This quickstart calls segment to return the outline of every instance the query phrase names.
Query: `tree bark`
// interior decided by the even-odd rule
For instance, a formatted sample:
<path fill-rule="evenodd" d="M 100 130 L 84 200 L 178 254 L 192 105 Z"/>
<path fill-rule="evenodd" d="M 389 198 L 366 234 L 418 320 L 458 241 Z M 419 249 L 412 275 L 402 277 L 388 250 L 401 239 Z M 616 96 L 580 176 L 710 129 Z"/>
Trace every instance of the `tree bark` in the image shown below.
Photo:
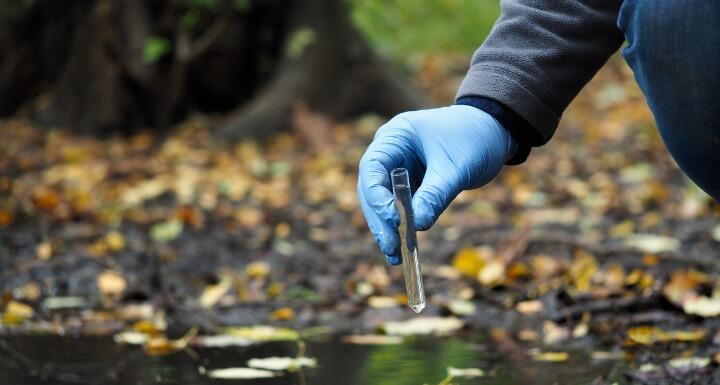
<path fill-rule="evenodd" d="M 194 9 L 185 1 L 141 0 L 63 0 L 37 0 L 28 4 L 15 0 L 0 0 L 0 49 L 8 54 L 0 57 L 0 116 L 28 109 L 40 123 L 63 126 L 78 132 L 100 134 L 111 132 L 134 132 L 145 127 L 164 129 L 193 112 L 231 112 L 216 132 L 225 139 L 258 138 L 289 128 L 293 109 L 300 104 L 334 119 L 345 119 L 367 111 L 388 115 L 426 105 L 425 101 L 416 90 L 377 58 L 351 23 L 345 3 L 340 0 L 252 0 L 247 9 L 233 9 L 229 1 L 219 1 L 214 9 Z M 170 51 L 151 61 L 145 57 L 148 41 L 158 38 L 168 42 Z M 193 13 L 198 21 L 191 28 L 183 24 L 183 17 Z"/>

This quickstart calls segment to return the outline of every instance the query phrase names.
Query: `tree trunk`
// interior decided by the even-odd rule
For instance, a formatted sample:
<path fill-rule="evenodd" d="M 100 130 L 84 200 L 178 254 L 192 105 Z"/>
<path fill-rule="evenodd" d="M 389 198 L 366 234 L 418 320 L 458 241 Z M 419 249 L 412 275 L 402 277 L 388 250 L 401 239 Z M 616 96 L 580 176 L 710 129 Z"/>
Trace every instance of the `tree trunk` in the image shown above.
<path fill-rule="evenodd" d="M 341 119 L 369 111 L 390 115 L 426 104 L 417 92 L 377 58 L 351 24 L 345 3 L 340 0 L 254 0 L 246 7 L 236 7 L 243 3 L 219 0 L 211 7 L 194 5 L 189 1 L 141 0 L 63 0 L 38 0 L 27 3 L 14 0 L 0 0 L 0 49 L 7 54 L 0 57 L 0 116 L 29 110 L 40 123 L 64 126 L 75 131 L 88 133 L 133 132 L 145 127 L 165 128 L 193 112 L 232 112 L 216 132 L 224 138 L 237 139 L 248 137 L 260 138 L 289 127 L 293 108 L 301 104 L 332 118 Z"/>

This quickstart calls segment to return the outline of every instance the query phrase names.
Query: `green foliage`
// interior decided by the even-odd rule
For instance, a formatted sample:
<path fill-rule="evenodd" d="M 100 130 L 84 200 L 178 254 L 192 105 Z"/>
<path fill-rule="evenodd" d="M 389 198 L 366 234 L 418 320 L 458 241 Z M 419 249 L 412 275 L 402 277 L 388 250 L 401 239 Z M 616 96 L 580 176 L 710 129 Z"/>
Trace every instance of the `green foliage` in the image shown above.
<path fill-rule="evenodd" d="M 185 12 L 181 18 L 180 23 L 181 27 L 185 30 L 192 30 L 197 24 L 200 19 L 200 12 L 194 10 L 189 10 Z"/>
<path fill-rule="evenodd" d="M 162 37 L 154 36 L 147 39 L 145 43 L 143 54 L 143 62 L 150 64 L 156 62 L 164 56 L 169 53 L 172 48 L 172 43 L 167 39 Z"/>
<path fill-rule="evenodd" d="M 214 9 L 215 9 L 219 6 L 220 2 L 219 0 L 183 0 L 183 1 L 187 6 L 195 8 Z"/>
<path fill-rule="evenodd" d="M 489 32 L 499 13 L 499 0 L 350 0 L 353 21 L 364 33 L 377 50 L 392 60 L 405 65 L 410 65 L 425 54 L 455 52 L 470 55 L 482 42 Z"/>
<path fill-rule="evenodd" d="M 288 41 L 286 49 L 286 53 L 291 59 L 295 59 L 300 57 L 308 46 L 310 46 L 316 39 L 316 34 L 314 30 L 306 27 L 307 28 L 301 28 L 293 32 Z"/>

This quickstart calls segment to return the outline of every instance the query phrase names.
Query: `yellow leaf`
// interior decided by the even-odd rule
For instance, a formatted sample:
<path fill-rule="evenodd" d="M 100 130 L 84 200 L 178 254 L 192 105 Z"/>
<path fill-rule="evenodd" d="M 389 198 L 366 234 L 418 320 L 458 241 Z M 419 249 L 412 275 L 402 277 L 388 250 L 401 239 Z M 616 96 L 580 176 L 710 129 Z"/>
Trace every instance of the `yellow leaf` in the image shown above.
<path fill-rule="evenodd" d="M 498 259 L 494 259 L 485 264 L 482 268 L 478 274 L 478 281 L 485 286 L 493 287 L 498 285 L 502 283 L 505 279 L 505 265 L 503 261 Z"/>
<path fill-rule="evenodd" d="M 246 267 L 245 271 L 248 276 L 253 279 L 263 279 L 269 275 L 270 271 L 270 265 L 266 262 L 259 261 L 250 263 Z"/>
<path fill-rule="evenodd" d="M 18 325 L 31 318 L 34 314 L 34 310 L 29 305 L 13 300 L 12 300 L 5 306 L 5 311 L 2 318 L 3 324 L 10 325 Z"/>
<path fill-rule="evenodd" d="M 552 362 L 563 362 L 569 360 L 569 354 L 566 352 L 540 352 L 532 355 L 533 359 L 537 361 Z"/>
<path fill-rule="evenodd" d="M 291 320 L 295 318 L 295 313 L 293 309 L 288 307 L 284 307 L 273 311 L 269 316 L 270 321 L 286 321 Z"/>
<path fill-rule="evenodd" d="M 516 308 L 517 311 L 524 314 L 537 314 L 543 311 L 544 306 L 542 302 L 538 300 L 529 300 L 527 301 L 522 301 L 517 303 Z"/>
<path fill-rule="evenodd" d="M 257 325 L 259 326 L 241 327 L 231 327 L 225 329 L 225 333 L 234 336 L 246 338 L 253 341 L 291 341 L 298 340 L 300 336 L 298 332 L 294 330 L 285 328 L 274 328 L 276 327 Z"/>
<path fill-rule="evenodd" d="M 628 330 L 628 338 L 633 342 L 643 345 L 650 345 L 657 343 L 676 341 L 692 342 L 704 339 L 706 335 L 705 331 L 701 329 L 682 331 L 666 331 L 658 327 L 646 326 L 637 326 Z"/>
<path fill-rule="evenodd" d="M 583 251 L 577 251 L 575 260 L 568 273 L 568 275 L 575 289 L 580 292 L 588 291 L 590 288 L 593 275 L 597 272 L 598 268 L 597 260 L 590 254 Z"/>
<path fill-rule="evenodd" d="M 35 253 L 38 259 L 42 261 L 46 261 L 50 259 L 53 251 L 50 242 L 44 241 L 36 246 L 35 251 Z"/>
<path fill-rule="evenodd" d="M 115 231 L 110 231 L 105 237 L 105 242 L 111 251 L 115 251 L 115 252 L 123 250 L 125 247 L 125 239 L 122 233 Z"/>
<path fill-rule="evenodd" d="M 484 265 L 485 264 L 482 249 L 478 248 L 472 248 L 468 247 L 462 249 L 454 256 L 452 264 L 453 267 L 464 274 L 471 277 L 476 278 L 478 274 Z"/>
<path fill-rule="evenodd" d="M 375 308 L 390 308 L 398 306 L 399 304 L 396 298 L 391 296 L 372 296 L 368 298 L 368 306 Z"/>
<path fill-rule="evenodd" d="M 111 270 L 107 270 L 99 274 L 97 280 L 97 284 L 100 291 L 103 295 L 110 297 L 119 297 L 125 291 L 126 287 L 126 282 L 122 275 L 119 272 Z"/>
<path fill-rule="evenodd" d="M 232 285 L 232 281 L 230 277 L 226 276 L 222 276 L 217 284 L 207 286 L 203 291 L 199 300 L 202 307 L 206 308 L 210 308 L 217 304 L 220 300 L 230 289 Z"/>

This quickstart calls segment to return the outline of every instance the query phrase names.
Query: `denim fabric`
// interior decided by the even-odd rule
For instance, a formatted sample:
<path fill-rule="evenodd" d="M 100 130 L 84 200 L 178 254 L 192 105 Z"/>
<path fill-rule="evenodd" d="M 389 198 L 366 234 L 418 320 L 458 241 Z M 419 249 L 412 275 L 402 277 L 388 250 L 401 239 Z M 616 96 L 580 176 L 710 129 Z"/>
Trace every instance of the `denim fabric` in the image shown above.
<path fill-rule="evenodd" d="M 623 51 L 623 55 L 634 72 L 635 77 L 646 98 L 664 142 L 681 169 L 701 188 L 716 200 L 720 200 L 720 0 L 625 0 L 619 14 L 618 25 L 624 33 L 629 44 Z"/>

